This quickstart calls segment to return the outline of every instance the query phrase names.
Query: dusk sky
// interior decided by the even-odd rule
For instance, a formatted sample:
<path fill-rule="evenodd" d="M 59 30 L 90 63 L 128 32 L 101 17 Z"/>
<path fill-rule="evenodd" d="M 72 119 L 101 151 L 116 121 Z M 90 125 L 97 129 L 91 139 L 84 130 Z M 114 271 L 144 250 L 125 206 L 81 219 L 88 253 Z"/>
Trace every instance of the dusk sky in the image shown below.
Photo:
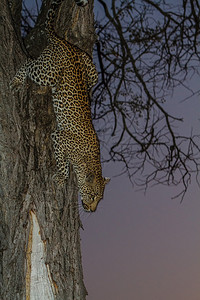
<path fill-rule="evenodd" d="M 124 299 L 149 300 L 200 300 L 200 295 L 200 190 L 195 182 L 190 187 L 181 205 L 179 199 L 170 199 L 178 192 L 178 188 L 159 186 L 148 189 L 145 196 L 143 192 L 137 192 L 137 187 L 133 187 L 126 176 L 113 177 L 120 172 L 120 164 L 115 164 L 105 164 L 103 168 L 104 175 L 111 177 L 111 181 L 106 188 L 105 197 L 94 214 L 82 214 L 82 221 L 85 230 L 81 232 L 82 242 L 83 263 L 85 282 L 89 294 L 87 300 L 120 300 Z M 171 103 L 174 110 L 174 103 L 177 103 L 176 108 L 185 118 L 185 124 L 182 130 L 186 131 L 193 124 L 199 124 L 199 96 L 183 104 L 179 103 L 184 97 L 179 89 Z"/>
<path fill-rule="evenodd" d="M 96 213 L 82 216 L 84 230 L 81 234 L 82 238 L 82 248 L 85 282 L 89 295 L 87 300 L 120 300 L 124 299 L 151 300 L 200 300 L 200 220 L 199 216 L 200 208 L 199 189 L 191 186 L 182 204 L 177 200 L 170 200 L 176 190 L 170 188 L 158 187 L 148 190 L 146 196 L 141 192 L 136 192 L 126 177 L 113 178 L 112 176 L 118 169 L 117 165 L 105 166 L 104 173 L 110 176 L 112 180 L 106 190 L 105 198 L 100 204 Z"/>
<path fill-rule="evenodd" d="M 104 200 L 101 201 L 96 212 L 91 214 L 81 213 L 84 231 L 81 231 L 82 245 L 82 254 L 84 273 L 84 279 L 88 294 L 87 300 L 200 300 L 200 191 L 195 182 L 190 187 L 181 205 L 179 199 L 170 199 L 179 192 L 176 188 L 160 186 L 148 189 L 145 195 L 143 191 L 137 191 L 137 187 L 133 187 L 126 175 L 115 177 L 121 170 L 121 166 L 117 163 L 103 164 L 103 175 L 111 178 L 111 182 L 106 187 Z M 169 109 L 179 116 L 184 116 L 185 121 L 179 131 L 189 134 L 192 125 L 196 131 L 199 126 L 200 111 L 199 96 L 194 97 L 186 102 L 180 103 L 185 96 L 183 91 L 178 89 L 167 104 Z M 190 82 L 195 90 L 199 90 L 199 78 Z M 98 6 L 98 13 L 102 8 Z M 95 0 L 95 10 L 97 3 Z"/>
<path fill-rule="evenodd" d="M 114 177 L 121 172 L 119 163 L 103 165 L 103 175 L 111 177 L 111 182 L 107 185 L 104 199 L 99 205 L 97 211 L 93 214 L 82 214 L 82 221 L 85 230 L 81 232 L 83 261 L 85 283 L 88 293 L 87 300 L 200 300 L 200 191 L 195 181 L 190 187 L 181 205 L 180 200 L 171 198 L 178 193 L 179 188 L 159 186 L 148 189 L 145 195 L 143 191 L 137 192 L 137 187 L 133 187 L 127 176 Z M 190 134 L 191 128 L 198 134 L 200 114 L 200 99 L 199 95 L 182 103 L 182 100 L 187 96 L 182 89 L 178 87 L 172 98 L 168 99 L 167 107 L 170 112 L 184 117 L 184 122 L 179 129 L 180 133 Z M 190 81 L 190 86 L 195 91 L 199 90 L 199 77 Z M 98 6 L 98 14 L 102 7 Z"/>

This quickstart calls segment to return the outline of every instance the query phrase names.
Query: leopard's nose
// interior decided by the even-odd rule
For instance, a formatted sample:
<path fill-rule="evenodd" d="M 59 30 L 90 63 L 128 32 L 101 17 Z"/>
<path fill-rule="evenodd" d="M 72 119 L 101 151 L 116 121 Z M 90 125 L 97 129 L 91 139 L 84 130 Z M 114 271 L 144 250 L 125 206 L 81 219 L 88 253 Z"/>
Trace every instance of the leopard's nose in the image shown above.
<path fill-rule="evenodd" d="M 91 212 L 95 212 L 97 207 L 96 203 L 92 203 L 91 205 L 90 203 L 90 209 L 89 207 L 90 211 Z"/>

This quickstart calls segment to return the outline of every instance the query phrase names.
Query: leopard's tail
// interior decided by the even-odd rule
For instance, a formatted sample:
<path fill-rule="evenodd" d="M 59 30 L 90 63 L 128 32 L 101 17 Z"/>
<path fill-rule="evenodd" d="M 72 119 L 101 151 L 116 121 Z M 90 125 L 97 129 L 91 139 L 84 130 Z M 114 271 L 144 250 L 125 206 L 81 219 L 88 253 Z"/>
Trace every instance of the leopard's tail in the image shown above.
<path fill-rule="evenodd" d="M 64 0 L 52 0 L 50 7 L 47 14 L 46 25 L 45 23 L 46 27 L 47 33 L 50 39 L 53 36 L 55 36 L 55 33 L 53 25 L 55 18 L 56 12 L 58 8 L 62 2 Z M 82 7 L 87 5 L 88 1 L 89 0 L 74 0 L 77 5 Z"/>

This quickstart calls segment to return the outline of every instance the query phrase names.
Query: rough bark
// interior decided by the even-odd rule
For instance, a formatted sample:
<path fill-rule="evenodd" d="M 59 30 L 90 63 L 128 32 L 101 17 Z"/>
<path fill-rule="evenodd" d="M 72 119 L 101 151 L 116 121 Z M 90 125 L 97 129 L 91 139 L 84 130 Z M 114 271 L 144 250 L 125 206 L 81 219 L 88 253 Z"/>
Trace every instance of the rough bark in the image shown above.
<path fill-rule="evenodd" d="M 9 83 L 16 71 L 26 58 L 24 48 L 19 36 L 18 20 L 19 14 L 14 7 L 10 10 L 7 0 L 1 0 L 0 5 L 0 34 L 1 38 L 0 47 L 0 129 L 0 220 L 0 299 L 26 299 L 26 286 L 28 242 L 30 238 L 31 219 L 30 214 L 31 210 L 36 215 L 40 228 L 40 233 L 46 249 L 46 263 L 49 268 L 56 294 L 55 299 L 85 300 L 86 296 L 86 290 L 84 286 L 81 261 L 80 240 L 79 232 L 80 224 L 78 209 L 78 191 L 76 178 L 72 170 L 70 173 L 70 177 L 65 187 L 59 189 L 52 178 L 56 168 L 50 135 L 55 126 L 55 117 L 53 111 L 50 90 L 43 94 L 41 88 L 28 81 L 16 95 L 12 95 L 9 89 Z M 56 29 L 60 36 L 64 35 L 77 45 L 91 54 L 94 40 L 92 4 L 83 9 L 76 7 L 72 0 L 66 0 L 61 7 L 56 24 Z M 44 24 L 46 14 L 50 1 L 44 1 L 41 13 L 36 28 L 27 36 L 26 45 L 29 53 L 33 56 L 38 54 L 45 45 Z M 11 16 L 11 11 L 14 16 L 15 22 Z"/>

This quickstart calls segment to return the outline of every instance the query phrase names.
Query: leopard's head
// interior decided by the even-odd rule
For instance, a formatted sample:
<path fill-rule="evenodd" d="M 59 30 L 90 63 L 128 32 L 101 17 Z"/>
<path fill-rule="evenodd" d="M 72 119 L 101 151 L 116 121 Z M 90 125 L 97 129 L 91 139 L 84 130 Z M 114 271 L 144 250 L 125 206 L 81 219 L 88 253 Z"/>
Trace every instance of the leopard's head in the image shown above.
<path fill-rule="evenodd" d="M 90 173 L 85 176 L 85 178 L 84 183 L 81 185 L 80 190 L 82 203 L 84 210 L 88 212 L 92 212 L 96 211 L 97 206 L 99 202 L 103 197 L 105 186 L 110 180 L 110 178 L 99 176 L 94 175 L 96 174 Z"/>

